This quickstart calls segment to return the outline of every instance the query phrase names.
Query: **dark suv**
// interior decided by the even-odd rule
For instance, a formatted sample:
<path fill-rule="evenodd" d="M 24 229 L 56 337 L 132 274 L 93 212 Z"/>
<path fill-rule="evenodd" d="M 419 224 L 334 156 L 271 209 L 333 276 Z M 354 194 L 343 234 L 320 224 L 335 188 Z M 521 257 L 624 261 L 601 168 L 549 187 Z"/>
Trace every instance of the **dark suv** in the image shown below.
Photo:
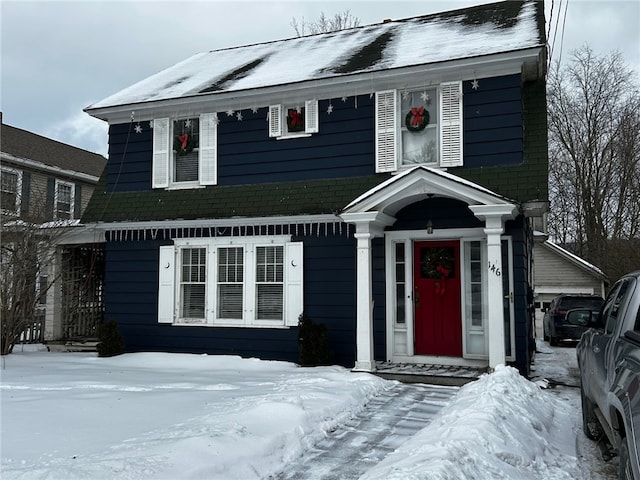
<path fill-rule="evenodd" d="M 567 311 L 575 309 L 588 309 L 594 312 L 599 312 L 604 302 L 603 298 L 597 295 L 575 294 L 562 294 L 554 298 L 549 307 L 545 313 L 543 321 L 543 332 L 544 340 L 548 340 L 552 346 L 556 346 L 560 340 L 579 340 L 582 334 L 588 328 L 567 323 L 566 318 Z"/>

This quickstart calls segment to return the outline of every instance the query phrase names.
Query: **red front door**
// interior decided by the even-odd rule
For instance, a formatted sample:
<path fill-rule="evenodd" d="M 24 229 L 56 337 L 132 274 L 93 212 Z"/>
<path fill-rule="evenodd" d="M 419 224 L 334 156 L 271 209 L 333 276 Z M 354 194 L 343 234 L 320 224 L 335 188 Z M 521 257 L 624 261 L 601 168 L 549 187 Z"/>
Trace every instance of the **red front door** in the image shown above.
<path fill-rule="evenodd" d="M 435 242 L 415 242 L 414 247 L 414 278 L 415 330 L 415 355 L 423 355 L 462 356 L 461 294 L 460 277 L 460 249 L 458 241 L 439 241 Z"/>

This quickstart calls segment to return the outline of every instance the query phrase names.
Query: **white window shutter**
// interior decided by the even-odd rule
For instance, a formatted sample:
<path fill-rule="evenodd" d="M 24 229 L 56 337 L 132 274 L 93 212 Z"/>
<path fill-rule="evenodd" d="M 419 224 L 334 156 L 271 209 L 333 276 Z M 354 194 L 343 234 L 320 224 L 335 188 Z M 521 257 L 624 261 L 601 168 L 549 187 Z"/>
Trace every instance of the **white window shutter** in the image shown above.
<path fill-rule="evenodd" d="M 397 168 L 397 155 L 398 151 L 397 140 L 397 123 L 396 100 L 396 90 L 390 90 L 386 91 L 376 92 L 375 99 L 375 153 L 376 173 L 389 172 L 394 172 Z"/>
<path fill-rule="evenodd" d="M 303 289 L 304 282 L 303 273 L 303 242 L 294 242 L 285 244 L 285 270 L 286 274 L 285 281 L 285 299 L 286 303 L 285 310 L 285 325 L 290 326 L 297 326 L 299 317 L 304 308 Z"/>
<path fill-rule="evenodd" d="M 154 119 L 153 138 L 152 177 L 152 188 L 164 188 L 168 187 L 169 181 L 169 170 L 171 150 L 170 133 L 170 118 Z"/>
<path fill-rule="evenodd" d="M 309 100 L 305 102 L 305 133 L 317 133 L 319 130 L 318 107 L 318 100 Z"/>
<path fill-rule="evenodd" d="M 169 246 L 163 246 L 159 247 L 159 276 L 158 299 L 158 323 L 173 323 L 175 312 L 174 313 L 175 305 L 174 299 L 175 293 L 175 247 L 171 245 Z"/>
<path fill-rule="evenodd" d="M 200 114 L 200 128 L 199 151 L 199 183 L 202 185 L 215 185 L 217 182 L 217 113 Z"/>
<path fill-rule="evenodd" d="M 283 132 L 282 117 L 282 105 L 270 105 L 269 108 L 269 137 L 278 137 L 282 136 Z"/>
<path fill-rule="evenodd" d="M 440 93 L 440 128 L 441 152 L 440 167 L 454 167 L 463 165 L 463 134 L 462 125 L 463 121 L 462 82 L 441 83 Z"/>

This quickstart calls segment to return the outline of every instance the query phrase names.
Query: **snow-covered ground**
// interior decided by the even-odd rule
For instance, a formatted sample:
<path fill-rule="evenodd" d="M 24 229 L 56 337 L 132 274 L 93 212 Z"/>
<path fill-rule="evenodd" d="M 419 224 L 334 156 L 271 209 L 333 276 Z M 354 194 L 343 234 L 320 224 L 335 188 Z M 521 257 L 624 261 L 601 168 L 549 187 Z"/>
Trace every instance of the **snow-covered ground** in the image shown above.
<path fill-rule="evenodd" d="M 1 359 L 1 478 L 6 479 L 252 479 L 267 478 L 293 462 L 345 422 L 361 412 L 372 397 L 397 387 L 397 383 L 338 367 L 302 368 L 292 364 L 234 357 L 140 352 L 107 359 L 84 353 L 56 353 L 17 346 L 13 354 Z M 369 479 L 610 479 L 615 468 L 598 460 L 596 447 L 582 435 L 579 392 L 575 375 L 575 350 L 570 347 L 551 348 L 541 342 L 536 364 L 537 382 L 528 381 L 506 366 L 462 388 L 430 423 L 361 477 Z M 550 379 L 552 388 L 544 389 L 542 378 Z"/>

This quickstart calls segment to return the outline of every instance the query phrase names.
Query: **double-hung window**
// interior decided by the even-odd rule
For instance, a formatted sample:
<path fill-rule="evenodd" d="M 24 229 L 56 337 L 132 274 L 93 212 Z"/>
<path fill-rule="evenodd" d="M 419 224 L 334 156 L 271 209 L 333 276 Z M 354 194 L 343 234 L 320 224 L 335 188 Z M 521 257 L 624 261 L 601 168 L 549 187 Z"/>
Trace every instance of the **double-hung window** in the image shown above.
<path fill-rule="evenodd" d="M 451 82 L 428 88 L 407 89 L 402 91 L 392 90 L 376 92 L 375 115 L 376 139 L 376 172 L 391 172 L 417 165 L 422 165 L 446 168 L 462 165 L 462 82 Z"/>
<path fill-rule="evenodd" d="M 279 138 L 292 138 L 304 136 L 308 136 L 319 131 L 318 116 L 318 104 L 317 100 L 307 100 L 304 104 L 290 105 L 271 105 L 269 108 L 269 136 Z"/>
<path fill-rule="evenodd" d="M 19 213 L 20 205 L 21 171 L 12 169 L 2 168 L 0 172 L 0 207 L 3 213 L 15 215 Z"/>
<path fill-rule="evenodd" d="M 266 238 L 256 237 L 241 239 L 201 239 L 175 240 L 176 246 L 160 247 L 158 319 L 162 323 L 187 324 L 199 324 L 217 326 L 273 327 L 297 325 L 298 317 L 302 313 L 303 277 L 302 242 L 290 242 L 288 236 Z"/>
<path fill-rule="evenodd" d="M 176 183 L 187 182 L 198 182 L 199 164 L 199 118 L 188 118 L 173 121 L 172 139 L 173 143 L 172 150 L 172 166 L 171 177 Z"/>
<path fill-rule="evenodd" d="M 260 246 L 256 247 L 256 314 L 258 319 L 265 320 L 282 320 L 284 307 L 283 303 L 284 291 L 284 263 L 283 259 L 284 251 L 284 247 L 281 245 L 277 246 Z"/>
<path fill-rule="evenodd" d="M 216 113 L 208 113 L 197 116 L 172 119 L 168 118 L 158 118 L 153 121 L 153 157 L 152 178 L 153 188 L 191 188 L 217 184 L 217 132 L 218 118 Z"/>
<path fill-rule="evenodd" d="M 180 257 L 181 263 L 179 285 L 178 290 L 180 311 L 179 314 L 180 321 L 186 323 L 201 322 L 205 317 L 206 267 L 207 248 L 203 247 L 186 247 L 180 249 Z"/>
<path fill-rule="evenodd" d="M 55 193 L 54 197 L 55 205 L 54 213 L 56 219 L 67 220 L 74 218 L 74 197 L 75 189 L 73 183 L 64 182 L 56 179 L 55 184 Z"/>
<path fill-rule="evenodd" d="M 242 320 L 244 309 L 243 295 L 244 291 L 244 247 L 220 247 L 217 251 L 217 267 L 216 298 L 217 302 L 216 319 L 233 321 Z"/>

